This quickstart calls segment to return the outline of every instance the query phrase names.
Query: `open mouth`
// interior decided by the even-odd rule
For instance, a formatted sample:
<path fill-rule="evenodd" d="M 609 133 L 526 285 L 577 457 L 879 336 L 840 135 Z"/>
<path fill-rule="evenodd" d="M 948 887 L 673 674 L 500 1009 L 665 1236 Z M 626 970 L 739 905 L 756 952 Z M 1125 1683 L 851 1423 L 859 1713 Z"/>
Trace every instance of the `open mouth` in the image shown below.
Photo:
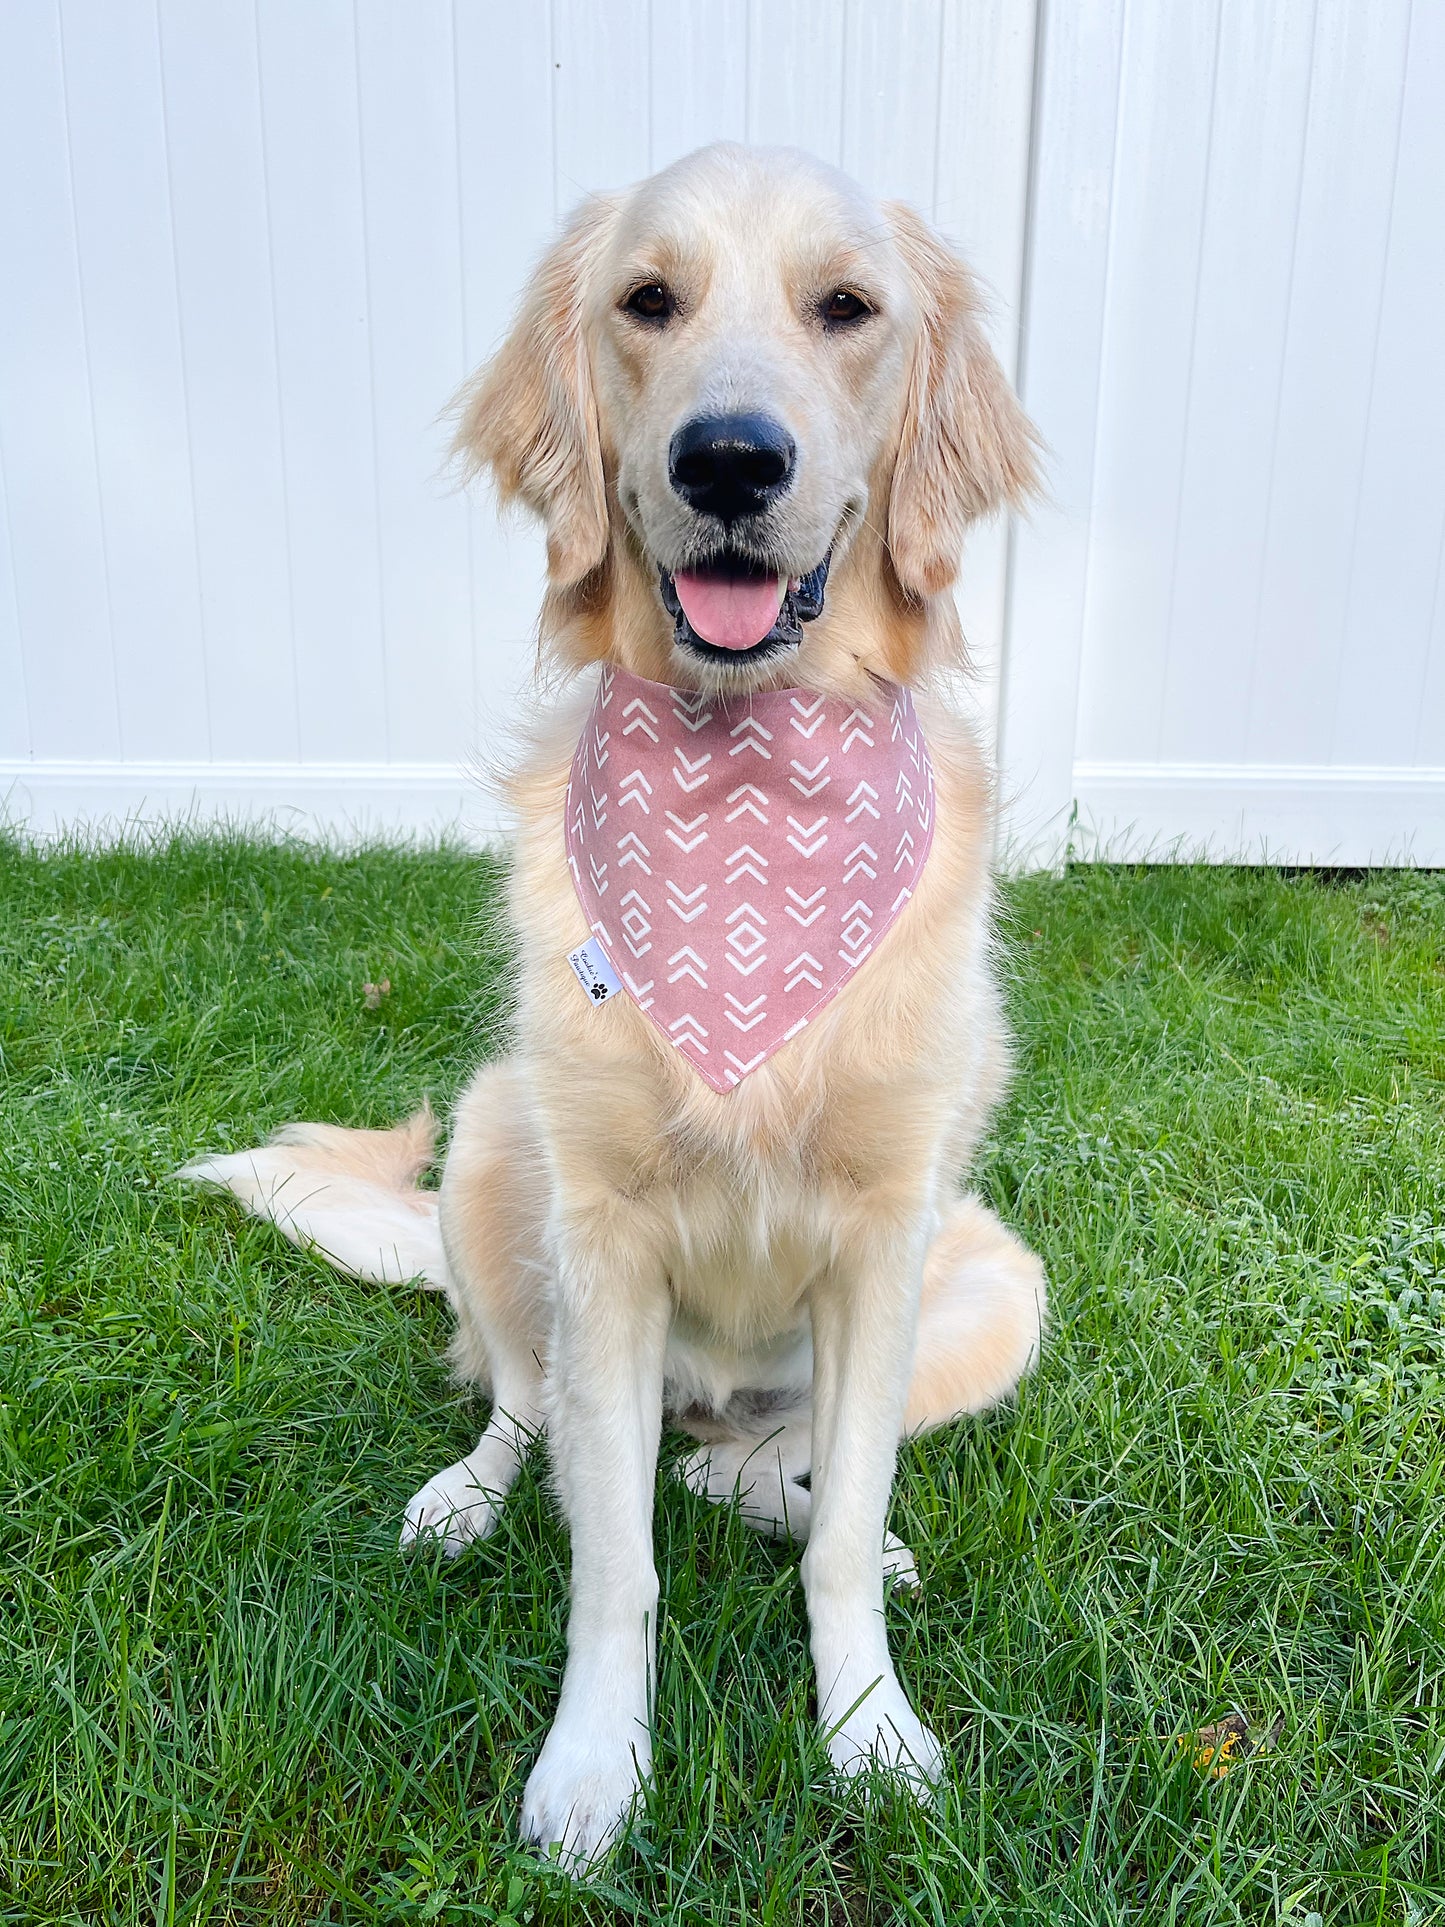
<path fill-rule="evenodd" d="M 660 593 L 675 625 L 674 642 L 704 659 L 737 664 L 800 645 L 803 624 L 816 619 L 823 609 L 830 555 L 813 570 L 797 578 L 766 571 L 744 558 L 724 557 L 696 570 L 660 571 Z"/>

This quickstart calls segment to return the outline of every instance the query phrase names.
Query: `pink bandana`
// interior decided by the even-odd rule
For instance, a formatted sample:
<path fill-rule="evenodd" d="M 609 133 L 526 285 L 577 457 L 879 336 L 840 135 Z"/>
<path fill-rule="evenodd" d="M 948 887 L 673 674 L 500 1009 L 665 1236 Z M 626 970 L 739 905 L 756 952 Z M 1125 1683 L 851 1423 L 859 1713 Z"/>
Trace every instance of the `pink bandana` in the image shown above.
<path fill-rule="evenodd" d="M 570 872 L 590 925 L 631 997 L 714 1089 L 726 1092 L 805 1027 L 877 945 L 912 895 L 932 844 L 935 783 L 928 748 L 908 691 L 880 680 L 867 708 L 801 690 L 779 690 L 728 700 L 686 692 L 607 668 L 575 753 L 568 788 L 566 827 Z"/>

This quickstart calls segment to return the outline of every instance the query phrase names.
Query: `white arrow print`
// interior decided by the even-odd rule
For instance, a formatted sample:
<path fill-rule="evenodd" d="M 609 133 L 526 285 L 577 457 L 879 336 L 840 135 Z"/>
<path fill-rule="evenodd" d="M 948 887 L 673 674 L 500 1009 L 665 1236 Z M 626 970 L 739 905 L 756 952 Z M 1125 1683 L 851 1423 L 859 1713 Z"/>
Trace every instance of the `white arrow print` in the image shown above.
<path fill-rule="evenodd" d="M 823 707 L 825 698 L 818 695 L 811 704 L 806 704 L 797 697 L 791 698 L 791 706 L 796 713 L 791 720 L 791 726 L 806 739 L 810 739 L 824 720 Z"/>
<path fill-rule="evenodd" d="M 678 966 L 670 969 L 667 981 L 671 984 L 685 977 L 689 977 L 705 990 L 707 989 L 706 973 L 706 963 L 691 947 L 685 946 L 668 959 L 669 966 Z"/>
<path fill-rule="evenodd" d="M 911 867 L 916 867 L 913 852 L 914 840 L 910 832 L 905 829 L 900 837 L 897 849 L 898 853 L 893 867 L 896 873 L 905 862 Z"/>
<path fill-rule="evenodd" d="M 868 733 L 873 727 L 872 717 L 855 707 L 840 726 L 840 730 L 844 737 L 843 747 L 844 753 L 850 748 L 855 740 L 862 740 L 867 747 L 874 747 L 874 738 Z"/>
<path fill-rule="evenodd" d="M 786 970 L 791 974 L 785 984 L 785 993 L 790 991 L 800 983 L 806 983 L 820 991 L 824 988 L 821 976 L 822 964 L 810 953 L 805 951 L 786 965 Z"/>
<path fill-rule="evenodd" d="M 705 899 L 706 883 L 699 884 L 692 892 L 684 893 L 676 883 L 670 881 L 667 886 L 672 899 L 667 907 L 685 923 L 690 923 L 707 911 L 707 905 Z"/>
<path fill-rule="evenodd" d="M 703 1041 L 709 1034 L 696 1018 L 688 1012 L 668 1024 L 669 1033 L 677 1047 L 690 1046 L 701 1055 L 708 1055 L 707 1046 Z"/>
<path fill-rule="evenodd" d="M 804 826 L 801 821 L 789 815 L 790 832 L 787 841 L 795 850 L 808 859 L 824 846 L 828 839 L 822 831 L 828 819 L 826 815 L 821 816 L 810 826 Z"/>
<path fill-rule="evenodd" d="M 767 858 L 745 843 L 726 859 L 728 865 L 737 865 L 737 869 L 729 869 L 726 880 L 731 885 L 745 875 L 750 875 L 761 883 L 766 883 Z"/>
<path fill-rule="evenodd" d="M 877 852 L 867 842 L 860 842 L 845 860 L 846 866 L 843 881 L 850 881 L 860 871 L 871 879 L 876 878 L 877 872 L 872 865 L 878 862 Z"/>
<path fill-rule="evenodd" d="M 745 1075 L 753 1068 L 763 1061 L 767 1054 L 766 1050 L 760 1052 L 750 1059 L 745 1061 L 738 1058 L 730 1051 L 725 1051 L 724 1055 L 727 1061 L 736 1071 L 739 1078 Z"/>
<path fill-rule="evenodd" d="M 711 761 L 711 752 L 705 752 L 695 761 L 690 760 L 679 746 L 675 752 L 678 766 L 673 769 L 674 779 L 685 792 L 690 793 L 710 780 L 704 766 Z"/>
<path fill-rule="evenodd" d="M 658 718 L 641 697 L 635 697 L 623 709 L 624 726 L 623 731 L 624 737 L 637 731 L 647 736 L 654 744 L 659 741 L 656 726 Z"/>
<path fill-rule="evenodd" d="M 773 741 L 772 734 L 751 714 L 742 719 L 730 732 L 731 737 L 743 739 L 736 741 L 729 752 L 730 756 L 736 756 L 750 749 L 765 760 L 771 760 L 771 751 L 762 745 Z"/>
<path fill-rule="evenodd" d="M 825 755 L 814 768 L 810 769 L 796 758 L 791 762 L 791 769 L 798 773 L 790 777 L 790 783 L 804 798 L 810 798 L 826 787 L 831 779 L 825 772 L 830 759 Z"/>
<path fill-rule="evenodd" d="M 866 813 L 879 820 L 880 813 L 877 807 L 878 792 L 867 781 L 860 781 L 848 799 L 848 804 L 852 806 L 844 821 L 851 823 L 860 815 Z"/>
<path fill-rule="evenodd" d="M 686 697 L 679 692 L 673 692 L 674 718 L 694 734 L 711 720 L 712 711 L 704 707 L 707 700 L 705 696 Z"/>
<path fill-rule="evenodd" d="M 619 786 L 619 809 L 630 803 L 638 804 L 645 814 L 649 813 L 649 806 L 646 798 L 652 794 L 652 786 L 641 770 L 634 770 Z"/>
<path fill-rule="evenodd" d="M 651 868 L 646 860 L 650 853 L 636 833 L 630 831 L 620 839 L 617 845 L 619 868 L 624 867 L 630 863 L 635 863 L 648 875 L 652 874 Z"/>
<path fill-rule="evenodd" d="M 608 791 L 599 792 L 589 786 L 589 793 L 592 817 L 594 826 L 599 828 L 606 822 L 607 814 L 605 806 L 608 800 Z"/>
<path fill-rule="evenodd" d="M 593 884 L 599 894 L 605 894 L 608 887 L 606 876 L 608 865 L 604 862 L 599 862 L 597 858 L 589 855 L 589 866 Z"/>
<path fill-rule="evenodd" d="M 729 991 L 726 995 L 726 1002 L 730 1007 L 726 1013 L 730 1022 L 745 1033 L 766 1019 L 766 993 L 761 993 L 749 1004 L 744 1004 Z"/>
<path fill-rule="evenodd" d="M 897 799 L 894 810 L 899 813 L 906 808 L 911 807 L 913 799 L 912 785 L 906 773 L 900 769 L 894 791 Z"/>
<path fill-rule="evenodd" d="M 606 746 L 610 741 L 610 732 L 600 731 L 594 726 L 593 733 L 592 758 L 599 770 L 609 758 L 609 753 Z"/>
<path fill-rule="evenodd" d="M 706 811 L 701 813 L 689 822 L 685 822 L 673 812 L 667 811 L 667 819 L 674 827 L 667 830 L 667 837 L 684 853 L 689 853 L 707 839 L 707 832 L 700 827 L 708 820 Z"/>
<path fill-rule="evenodd" d="M 826 906 L 823 900 L 826 894 L 826 885 L 819 885 L 816 891 L 806 898 L 790 886 L 786 886 L 786 894 L 791 901 L 785 906 L 788 915 L 803 927 L 808 927 L 825 913 Z"/>
<path fill-rule="evenodd" d="M 750 813 L 766 827 L 768 818 L 762 806 L 767 800 L 765 793 L 752 784 L 745 784 L 731 792 L 727 798 L 728 803 L 737 803 L 737 807 L 728 812 L 725 820 L 730 823 L 745 814 Z"/>

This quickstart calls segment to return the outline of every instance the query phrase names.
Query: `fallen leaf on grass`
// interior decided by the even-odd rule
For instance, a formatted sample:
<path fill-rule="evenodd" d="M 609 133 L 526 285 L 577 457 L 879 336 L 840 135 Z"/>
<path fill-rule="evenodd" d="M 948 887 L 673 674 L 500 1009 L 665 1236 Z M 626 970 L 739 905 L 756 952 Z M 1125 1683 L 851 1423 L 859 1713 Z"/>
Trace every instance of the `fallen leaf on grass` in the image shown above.
<path fill-rule="evenodd" d="M 362 987 L 364 1007 L 370 1010 L 378 1009 L 383 999 L 390 993 L 391 987 L 389 978 L 384 978 L 378 983 L 365 982 Z"/>
<path fill-rule="evenodd" d="M 1283 1730 L 1285 1716 L 1279 1715 L 1270 1726 L 1252 1736 L 1247 1718 L 1237 1709 L 1221 1720 L 1190 1733 L 1174 1736 L 1176 1747 L 1192 1749 L 1192 1763 L 1195 1769 L 1214 1778 L 1223 1778 L 1235 1764 L 1254 1755 L 1272 1749 Z"/>

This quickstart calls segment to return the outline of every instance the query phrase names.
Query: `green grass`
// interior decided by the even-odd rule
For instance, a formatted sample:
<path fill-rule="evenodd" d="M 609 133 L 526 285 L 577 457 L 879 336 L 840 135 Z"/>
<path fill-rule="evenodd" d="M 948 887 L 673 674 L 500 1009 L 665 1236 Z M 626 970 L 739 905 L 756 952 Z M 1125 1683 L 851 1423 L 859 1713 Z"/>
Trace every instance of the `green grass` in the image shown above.
<path fill-rule="evenodd" d="M 166 1174 L 198 1148 L 246 1144 L 293 1115 L 377 1124 L 453 1093 L 475 1057 L 500 1048 L 505 945 L 480 915 L 496 898 L 496 865 L 446 852 L 335 854 L 181 839 L 152 851 L 30 853 L 0 842 L 0 1478 L 0 1917 L 17 1921 L 1307 1922 L 1445 1921 L 1445 877 L 1318 879 L 1232 871 L 1085 871 L 1013 885 L 1005 900 L 1019 1079 L 980 1166 L 984 1188 L 1047 1259 L 1056 1313 L 1045 1365 L 1014 1406 L 905 1451 L 893 1523 L 921 1555 L 923 1592 L 888 1605 L 900 1670 L 952 1752 L 952 1780 L 937 1814 L 832 1789 L 814 1736 L 797 1560 L 662 1478 L 657 1516 L 662 1589 L 657 1788 L 637 1835 L 590 1890 L 539 1869 L 515 1842 L 518 1797 L 554 1700 L 563 1654 L 566 1544 L 539 1466 L 529 1468 L 494 1539 L 454 1566 L 393 1550 L 404 1498 L 474 1440 L 479 1412 L 447 1384 L 445 1308 L 414 1291 L 360 1288 Z M 1172 1739 L 1239 1706 L 1258 1727 L 1284 1718 L 1276 1747 L 1211 1780 Z M 386 978 L 390 995 L 368 1010 L 361 984 Z"/>

